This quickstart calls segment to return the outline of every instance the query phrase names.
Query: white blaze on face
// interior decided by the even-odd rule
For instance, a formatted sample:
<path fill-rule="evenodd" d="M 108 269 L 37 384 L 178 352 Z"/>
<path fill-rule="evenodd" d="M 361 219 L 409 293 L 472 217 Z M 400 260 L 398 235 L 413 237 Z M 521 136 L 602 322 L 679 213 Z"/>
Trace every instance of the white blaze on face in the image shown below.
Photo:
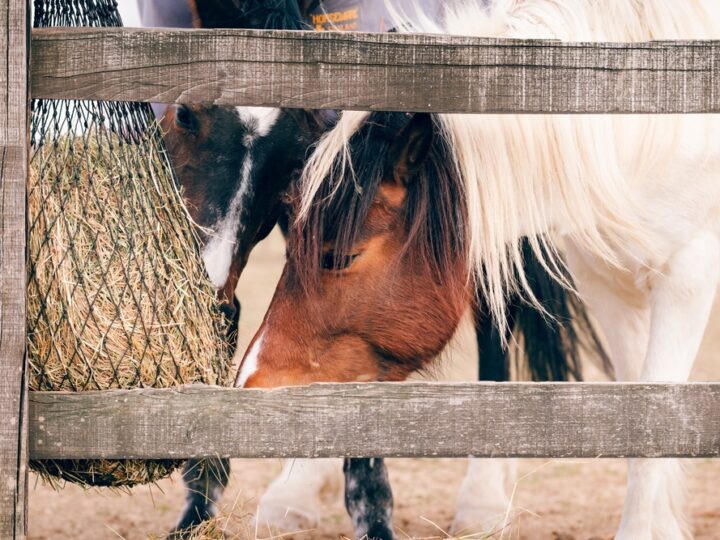
<path fill-rule="evenodd" d="M 257 370 L 259 353 L 260 353 L 262 347 L 265 334 L 265 330 L 263 330 L 261 334 L 256 338 L 250 350 L 242 362 L 241 368 L 235 386 L 239 388 L 243 387 L 247 381 Z"/>
<path fill-rule="evenodd" d="M 242 233 L 240 219 L 245 198 L 252 193 L 251 174 L 253 165 L 252 152 L 252 145 L 255 140 L 268 134 L 279 117 L 280 109 L 259 107 L 237 107 L 236 111 L 241 122 L 247 130 L 247 134 L 245 138 L 246 147 L 246 155 L 242 165 L 240 185 L 229 206 L 226 214 L 212 226 L 213 232 L 209 240 L 202 250 L 202 255 L 208 275 L 215 286 L 219 289 L 225 286 L 235 252 L 235 246 L 238 235 Z"/>
<path fill-rule="evenodd" d="M 227 214 L 217 222 L 213 229 L 210 239 L 201 252 L 209 276 L 214 285 L 219 289 L 223 287 L 227 281 L 235 250 L 236 238 L 241 232 L 240 218 L 243 200 L 250 189 L 250 175 L 252 168 L 252 157 L 248 150 L 242 167 L 240 187 L 231 201 Z"/>

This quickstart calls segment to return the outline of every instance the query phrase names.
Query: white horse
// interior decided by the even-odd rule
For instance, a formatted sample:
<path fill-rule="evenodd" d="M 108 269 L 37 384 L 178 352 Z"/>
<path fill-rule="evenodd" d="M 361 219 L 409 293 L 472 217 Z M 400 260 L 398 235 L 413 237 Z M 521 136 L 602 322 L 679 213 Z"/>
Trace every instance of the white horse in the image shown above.
<path fill-rule="evenodd" d="M 465 187 L 469 225 L 469 269 L 478 279 L 498 320 L 503 321 L 505 291 L 509 288 L 523 289 L 517 245 L 523 234 L 536 238 L 537 256 L 545 258 L 549 269 L 555 268 L 553 237 L 562 237 L 575 283 L 605 332 L 618 381 L 687 382 L 705 329 L 717 287 L 720 268 L 720 117 L 712 115 L 595 116 L 579 115 L 440 115 L 436 117 L 450 148 Z M 442 24 L 420 17 L 414 29 L 452 34 L 517 38 L 544 38 L 571 41 L 633 41 L 720 38 L 720 6 L 715 0 L 500 0 L 489 9 L 482 0 L 462 0 L 450 10 Z M 617 540 L 676 539 L 691 535 L 683 514 L 682 470 L 676 460 L 630 459 L 628 489 Z M 368 113 L 345 113 L 338 126 L 321 141 L 306 168 L 302 210 L 306 216 L 324 183 L 344 177 L 337 167 L 347 162 L 349 138 L 363 126 Z M 474 482 L 466 480 L 463 493 L 478 497 L 484 471 L 479 471 Z M 470 513 L 482 507 L 467 502 Z"/>

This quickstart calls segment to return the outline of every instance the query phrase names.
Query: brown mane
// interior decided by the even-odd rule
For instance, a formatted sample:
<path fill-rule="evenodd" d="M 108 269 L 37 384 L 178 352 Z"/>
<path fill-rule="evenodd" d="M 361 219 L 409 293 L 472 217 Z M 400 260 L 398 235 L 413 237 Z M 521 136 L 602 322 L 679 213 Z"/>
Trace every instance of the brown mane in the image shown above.
<path fill-rule="evenodd" d="M 343 182 L 339 175 L 332 175 L 316 195 L 307 218 L 292 225 L 289 258 L 297 263 L 298 278 L 305 289 L 316 283 L 320 275 L 324 248 L 330 243 L 337 261 L 352 255 L 351 251 L 357 241 L 382 182 L 392 176 L 390 150 L 396 136 L 408 123 L 413 116 L 403 113 L 373 113 L 350 141 L 351 164 L 349 168 L 353 173 L 353 182 Z M 396 257 L 409 257 L 414 265 L 422 265 L 431 272 L 439 286 L 445 287 L 457 272 L 458 261 L 465 264 L 467 255 L 466 234 L 468 220 L 462 182 L 456 172 L 445 139 L 437 132 L 437 126 L 433 124 L 435 133 L 428 155 L 408 185 L 403 212 L 407 238 L 403 248 Z M 296 201 L 302 186 L 298 185 L 291 197 Z"/>

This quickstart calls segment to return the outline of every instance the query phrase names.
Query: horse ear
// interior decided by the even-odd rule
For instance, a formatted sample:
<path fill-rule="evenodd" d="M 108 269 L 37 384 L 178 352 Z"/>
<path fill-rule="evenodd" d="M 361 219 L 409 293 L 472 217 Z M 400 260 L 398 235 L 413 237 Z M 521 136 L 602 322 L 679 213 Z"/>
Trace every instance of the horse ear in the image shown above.
<path fill-rule="evenodd" d="M 411 119 L 406 126 L 402 128 L 393 141 L 388 156 L 388 164 L 393 172 L 394 180 L 399 183 L 407 184 L 413 175 L 428 156 L 434 136 L 434 125 L 432 117 L 427 113 L 417 113 Z"/>
<path fill-rule="evenodd" d="M 321 110 L 306 110 L 304 111 L 308 119 L 308 121 L 312 126 L 314 131 L 322 133 L 335 126 L 339 118 L 339 114 L 338 111 L 330 109 L 323 109 Z"/>

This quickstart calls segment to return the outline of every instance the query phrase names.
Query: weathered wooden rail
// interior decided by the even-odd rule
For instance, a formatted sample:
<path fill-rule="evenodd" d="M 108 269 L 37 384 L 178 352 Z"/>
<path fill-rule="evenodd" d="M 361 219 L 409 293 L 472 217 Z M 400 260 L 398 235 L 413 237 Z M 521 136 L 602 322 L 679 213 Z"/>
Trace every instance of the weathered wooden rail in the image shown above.
<path fill-rule="evenodd" d="M 210 103 L 242 105 L 476 113 L 720 113 L 720 42 L 695 41 L 622 44 L 545 42 L 420 35 L 336 34 L 233 30 L 43 29 L 30 33 L 25 0 L 0 0 L 0 139 L 0 495 L 0 539 L 26 537 L 27 459 L 44 458 L 235 456 L 328 456 L 332 455 L 457 456 L 720 456 L 720 384 L 491 384 L 325 385 L 269 391 L 198 388 L 116 391 L 99 394 L 31 393 L 29 413 L 25 371 L 25 186 L 27 171 L 28 97 Z"/>
<path fill-rule="evenodd" d="M 36 392 L 30 393 L 30 458 L 72 458 L 265 457 L 397 456 L 428 457 L 635 457 L 720 457 L 720 383 L 670 384 L 550 383 L 369 383 L 361 384 L 323 384 L 266 391 L 190 386 L 177 389 L 124 390 L 80 393 Z"/>
<path fill-rule="evenodd" d="M 280 31 L 226 30 L 75 29 L 44 29 L 33 31 L 32 95 L 36 97 L 175 102 L 206 102 L 215 104 L 472 113 L 667 113 L 720 112 L 720 42 L 699 41 L 635 43 L 569 43 L 476 38 L 438 35 L 350 34 Z"/>

